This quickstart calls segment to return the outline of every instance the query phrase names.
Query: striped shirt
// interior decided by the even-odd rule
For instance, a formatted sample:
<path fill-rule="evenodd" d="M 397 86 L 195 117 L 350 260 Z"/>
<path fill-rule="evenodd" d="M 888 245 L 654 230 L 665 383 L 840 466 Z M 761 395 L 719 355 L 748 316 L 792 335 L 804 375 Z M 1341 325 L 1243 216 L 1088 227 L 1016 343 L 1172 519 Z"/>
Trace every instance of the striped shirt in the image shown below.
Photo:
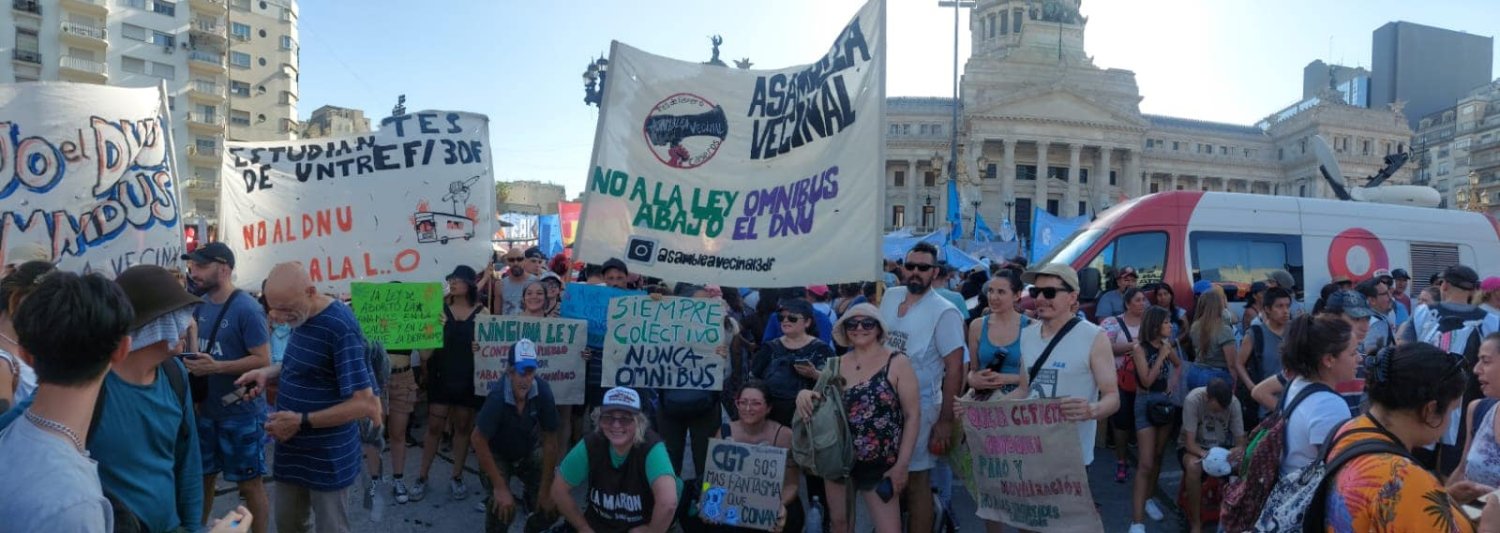
<path fill-rule="evenodd" d="M 334 301 L 324 310 L 293 329 L 285 351 L 279 387 L 278 409 L 298 413 L 311 413 L 332 407 L 350 399 L 356 391 L 372 388 L 371 373 L 367 363 L 364 340 L 352 311 L 342 303 Z M 361 470 L 361 452 L 357 424 L 351 422 L 340 426 L 303 430 L 275 448 L 274 478 L 279 482 L 286 482 L 320 491 L 336 491 L 352 485 Z"/>

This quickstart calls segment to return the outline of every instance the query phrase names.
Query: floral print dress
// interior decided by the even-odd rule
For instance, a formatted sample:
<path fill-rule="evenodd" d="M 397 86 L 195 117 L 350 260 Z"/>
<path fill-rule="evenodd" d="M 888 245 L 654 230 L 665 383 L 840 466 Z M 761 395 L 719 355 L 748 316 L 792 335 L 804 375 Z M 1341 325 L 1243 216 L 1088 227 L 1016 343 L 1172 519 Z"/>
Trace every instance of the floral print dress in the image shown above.
<path fill-rule="evenodd" d="M 1392 454 L 1378 453 L 1358 457 L 1350 461 L 1339 471 L 1333 485 L 1338 489 L 1329 493 L 1326 508 L 1326 531 L 1333 533 L 1437 532 L 1448 533 L 1471 533 L 1476 529 L 1460 508 L 1452 502 L 1442 485 L 1432 474 L 1405 457 Z M 1340 441 L 1328 457 L 1333 457 L 1338 452 L 1366 439 L 1391 439 L 1382 433 L 1367 433 Z M 1349 421 L 1338 432 L 1343 433 L 1358 428 L 1376 428 L 1369 417 L 1362 416 Z"/>
<path fill-rule="evenodd" d="M 888 469 L 894 465 L 898 457 L 904 423 L 904 416 L 897 393 L 888 376 L 890 361 L 896 356 L 892 354 L 883 368 L 865 381 L 849 387 L 843 392 L 855 461 L 851 474 L 856 486 L 864 490 L 874 486 Z"/>

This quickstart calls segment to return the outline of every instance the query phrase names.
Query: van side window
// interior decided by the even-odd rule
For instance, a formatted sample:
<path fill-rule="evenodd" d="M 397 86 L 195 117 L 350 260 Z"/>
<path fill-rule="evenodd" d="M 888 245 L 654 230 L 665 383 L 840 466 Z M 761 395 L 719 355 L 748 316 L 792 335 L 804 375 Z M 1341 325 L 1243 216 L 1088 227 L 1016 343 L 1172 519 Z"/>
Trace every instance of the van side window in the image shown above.
<path fill-rule="evenodd" d="M 1300 236 L 1220 232 L 1192 232 L 1189 237 L 1192 276 L 1194 281 L 1207 280 L 1220 284 L 1236 285 L 1238 289 L 1230 301 L 1242 301 L 1254 282 L 1264 280 L 1271 271 L 1280 269 L 1287 270 L 1297 280 L 1298 289 L 1302 289 L 1302 265 Z"/>
<path fill-rule="evenodd" d="M 1137 286 L 1161 281 L 1165 268 L 1168 237 L 1165 232 L 1157 231 L 1127 234 L 1119 236 L 1107 246 L 1090 262 L 1089 266 L 1099 270 L 1105 282 L 1105 290 L 1116 290 L 1115 272 L 1126 266 L 1133 267 L 1137 272 L 1138 279 Z"/>

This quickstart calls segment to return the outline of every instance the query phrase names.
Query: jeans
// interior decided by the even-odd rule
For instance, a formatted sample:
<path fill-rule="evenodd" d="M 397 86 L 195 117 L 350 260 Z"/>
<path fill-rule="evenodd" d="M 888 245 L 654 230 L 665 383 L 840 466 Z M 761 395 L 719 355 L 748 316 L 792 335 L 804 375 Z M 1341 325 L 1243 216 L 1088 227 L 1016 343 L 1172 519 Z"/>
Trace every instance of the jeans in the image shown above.
<path fill-rule="evenodd" d="M 1226 384 L 1232 384 L 1233 382 L 1231 375 L 1227 369 L 1209 367 L 1197 364 L 1193 364 L 1189 367 L 1187 378 L 1186 377 L 1188 391 L 1207 386 L 1215 377 L 1224 380 Z"/>

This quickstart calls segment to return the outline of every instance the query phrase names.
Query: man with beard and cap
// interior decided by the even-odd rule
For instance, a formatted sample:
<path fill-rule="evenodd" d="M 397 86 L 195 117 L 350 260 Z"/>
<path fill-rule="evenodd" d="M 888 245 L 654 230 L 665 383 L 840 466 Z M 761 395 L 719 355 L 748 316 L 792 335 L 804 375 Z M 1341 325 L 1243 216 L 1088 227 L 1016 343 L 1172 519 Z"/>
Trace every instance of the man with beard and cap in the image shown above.
<path fill-rule="evenodd" d="M 931 243 L 920 242 L 909 251 L 904 261 L 905 285 L 887 290 L 880 307 L 883 322 L 888 326 L 886 345 L 894 351 L 905 353 L 912 363 L 920 388 L 920 421 L 917 442 L 910 462 L 906 498 L 912 532 L 930 532 L 934 521 L 934 507 L 930 474 L 936 463 L 936 456 L 947 454 L 952 435 L 954 398 L 959 394 L 964 377 L 962 360 L 965 344 L 962 314 L 951 303 L 933 290 L 933 281 L 938 275 L 938 251 Z"/>
<path fill-rule="evenodd" d="M 203 514 L 208 515 L 212 509 L 217 477 L 222 474 L 225 480 L 236 483 L 251 513 L 259 517 L 270 516 L 269 498 L 262 479 L 267 472 L 264 456 L 265 398 L 255 397 L 229 403 L 222 399 L 241 391 L 234 383 L 243 373 L 270 365 L 270 331 L 264 309 L 252 296 L 234 286 L 233 278 L 236 260 L 232 251 L 222 242 L 212 242 L 182 257 L 188 264 L 189 277 L 203 299 L 193 313 L 199 337 L 197 345 L 202 352 L 182 359 L 194 376 L 207 383 L 201 398 L 194 398 L 199 404 L 197 425 L 202 461 Z M 253 525 L 255 533 L 265 533 L 269 520 L 260 520 Z"/>
<path fill-rule="evenodd" d="M 315 520 L 317 532 L 351 532 L 347 495 L 362 470 L 360 436 L 356 421 L 369 418 L 377 428 L 382 420 L 381 403 L 373 390 L 364 337 L 350 307 L 318 292 L 301 263 L 284 263 L 274 267 L 268 277 L 265 296 L 273 319 L 293 326 L 282 364 L 247 372 L 235 384 L 248 387 L 251 397 L 261 394 L 269 380 L 280 380 L 277 409 L 265 423 L 266 431 L 276 439 L 274 470 L 276 485 L 275 519 L 277 530 L 286 533 L 306 531 L 309 519 Z"/>

